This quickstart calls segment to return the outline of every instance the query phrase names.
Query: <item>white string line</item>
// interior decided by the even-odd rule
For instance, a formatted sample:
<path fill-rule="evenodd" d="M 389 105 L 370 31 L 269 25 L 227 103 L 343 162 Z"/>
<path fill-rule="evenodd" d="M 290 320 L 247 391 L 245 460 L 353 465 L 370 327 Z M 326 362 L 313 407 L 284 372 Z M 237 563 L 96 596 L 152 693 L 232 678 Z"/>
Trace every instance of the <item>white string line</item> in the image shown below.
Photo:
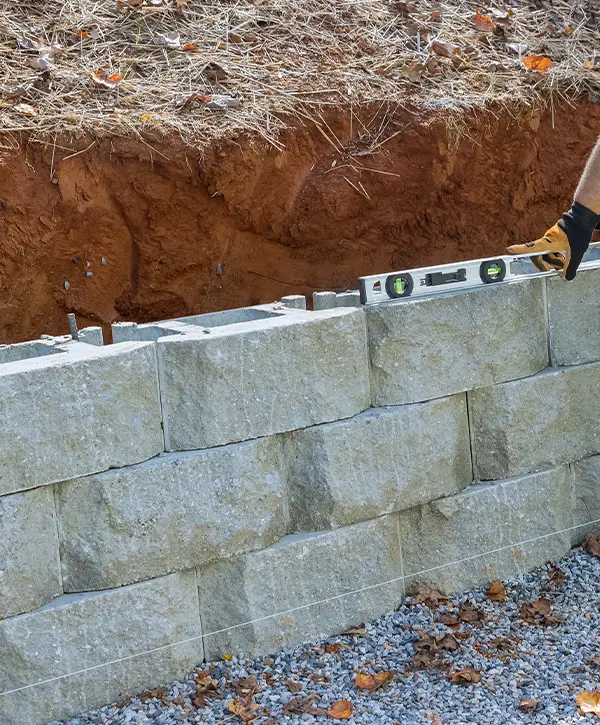
<path fill-rule="evenodd" d="M 252 620 L 157 647 L 69 673 L 33 683 L 0 693 L 0 697 L 6 696 L 102 668 L 151 654 L 236 629 L 265 621 L 277 617 L 286 615 L 312 607 L 331 602 L 347 596 L 358 594 L 377 588 L 433 572 L 445 568 L 458 565 L 476 559 L 488 556 L 554 536 L 600 523 L 600 518 L 593 521 L 577 525 L 522 541 L 510 544 L 479 554 L 472 555 L 458 560 L 387 580 L 383 582 L 363 587 L 285 610 L 257 618 Z"/>

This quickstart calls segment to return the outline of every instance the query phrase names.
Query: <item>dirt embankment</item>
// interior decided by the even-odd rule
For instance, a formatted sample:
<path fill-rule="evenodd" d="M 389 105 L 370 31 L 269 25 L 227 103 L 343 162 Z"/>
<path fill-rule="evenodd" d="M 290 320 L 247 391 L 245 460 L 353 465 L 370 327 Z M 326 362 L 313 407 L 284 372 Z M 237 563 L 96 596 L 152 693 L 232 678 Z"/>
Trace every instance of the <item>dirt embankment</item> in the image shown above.
<path fill-rule="evenodd" d="M 356 288 L 358 275 L 497 254 L 509 243 L 534 237 L 551 225 L 569 202 L 586 157 L 600 131 L 600 105 L 584 102 L 526 114 L 517 121 L 489 111 L 468 119 L 457 144 L 443 120 L 423 119 L 398 110 L 381 136 L 375 133 L 379 118 L 341 108 L 317 125 L 296 126 L 281 137 L 282 150 L 266 143 L 239 138 L 211 148 L 202 156 L 175 140 L 147 143 L 116 138 L 99 140 L 89 147 L 91 140 L 58 139 L 45 147 L 36 142 L 10 146 L 15 137 L 5 137 L 0 149 L 0 344 L 67 331 L 65 312 L 76 311 L 82 325 L 129 319 L 144 321 L 271 301 L 292 293 L 310 294 L 316 290 Z"/>

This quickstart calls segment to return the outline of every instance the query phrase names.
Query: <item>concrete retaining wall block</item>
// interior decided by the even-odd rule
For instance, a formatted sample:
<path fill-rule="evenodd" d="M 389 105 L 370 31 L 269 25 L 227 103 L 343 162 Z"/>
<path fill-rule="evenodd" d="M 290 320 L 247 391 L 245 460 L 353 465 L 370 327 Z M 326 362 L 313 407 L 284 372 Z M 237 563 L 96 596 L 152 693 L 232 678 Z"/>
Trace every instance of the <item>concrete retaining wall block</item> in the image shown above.
<path fill-rule="evenodd" d="M 567 283 L 559 277 L 547 278 L 547 291 L 551 363 L 556 366 L 576 365 L 600 360 L 600 270 L 580 271 L 574 281 Z"/>
<path fill-rule="evenodd" d="M 186 674 L 203 659 L 202 639 L 171 647 L 45 684 L 36 683 L 197 636 L 201 633 L 195 572 L 191 571 L 105 592 L 83 595 L 67 595 L 35 612 L 0 621 L 0 692 L 34 684 L 32 688 L 9 695 L 0 696 L 0 725 L 44 725 L 52 720 L 60 720 L 151 687 L 158 687 Z"/>
<path fill-rule="evenodd" d="M 456 591 L 526 571 L 549 560 L 556 560 L 570 551 L 570 532 L 556 533 L 571 527 L 571 484 L 567 466 L 552 470 L 499 482 L 477 484 L 456 495 L 399 514 L 401 543 L 407 591 L 418 582 L 433 582 L 447 592 Z M 537 537 L 544 537 L 531 543 L 519 543 Z"/>
<path fill-rule="evenodd" d="M 469 436 L 465 394 L 421 404 L 370 410 L 351 419 L 318 426 L 285 434 L 285 459 L 288 470 L 291 529 L 295 531 L 311 531 L 343 526 L 454 494 L 472 482 Z"/>
<path fill-rule="evenodd" d="M 600 363 L 577 367 L 549 370 L 532 377 L 475 391 L 468 393 L 475 477 L 487 480 L 495 480 L 514 475 L 550 468 L 559 464 L 571 462 L 600 452 Z"/>
<path fill-rule="evenodd" d="M 168 454 L 138 465 L 57 485 L 56 492 L 65 591 L 81 591 L 118 586 L 206 563 L 212 560 L 269 546 L 286 534 L 280 440 L 274 437 L 197 452 Z"/>
<path fill-rule="evenodd" d="M 198 570 L 203 631 L 207 633 L 281 612 L 285 613 L 255 623 L 205 638 L 206 659 L 215 659 L 229 652 L 243 652 L 253 656 L 275 651 L 302 642 L 325 637 L 394 609 L 403 594 L 401 557 L 398 539 L 397 519 L 393 515 L 325 533 L 291 536 L 269 549 L 218 562 Z M 394 578 L 399 581 L 285 614 L 287 609 L 319 601 Z"/>
<path fill-rule="evenodd" d="M 161 339 L 157 342 L 167 445 L 169 450 L 201 449 L 273 434 L 354 415 L 369 406 L 369 392 L 365 321 L 361 310 L 337 309 L 318 313 L 294 310 L 288 315 L 211 329 L 208 334 L 198 333 Z"/>
<path fill-rule="evenodd" d="M 74 343 L 69 351 L 0 366 L 0 419 L 3 425 L 0 440 L 0 495 L 35 487 L 141 461 L 158 454 L 163 447 L 154 344 L 127 343 L 117 346 L 99 347 Z"/>
<path fill-rule="evenodd" d="M 516 284 L 457 292 L 433 297 L 410 299 L 366 307 L 371 369 L 372 400 L 375 407 L 423 401 L 534 374 L 548 365 L 545 315 L 542 280 L 535 279 Z"/>
<path fill-rule="evenodd" d="M 573 545 L 580 543 L 586 533 L 593 532 L 600 533 L 600 456 L 594 456 L 572 464 L 571 468 L 573 476 L 573 526 L 579 526 L 573 533 L 572 540 Z"/>
<path fill-rule="evenodd" d="M 62 594 L 54 502 L 51 487 L 0 497 L 0 620 L 12 616 L 35 609 Z"/>

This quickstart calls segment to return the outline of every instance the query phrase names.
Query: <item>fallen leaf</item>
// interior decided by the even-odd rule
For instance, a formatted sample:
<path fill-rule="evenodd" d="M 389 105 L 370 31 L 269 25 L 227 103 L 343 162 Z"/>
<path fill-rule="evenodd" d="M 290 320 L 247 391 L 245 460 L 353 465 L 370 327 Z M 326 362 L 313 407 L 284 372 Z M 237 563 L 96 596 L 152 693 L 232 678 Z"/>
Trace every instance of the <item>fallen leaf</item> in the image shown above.
<path fill-rule="evenodd" d="M 410 81 L 415 82 L 420 79 L 422 74 L 425 69 L 425 65 L 422 63 L 414 63 L 402 67 L 403 73 L 407 76 Z"/>
<path fill-rule="evenodd" d="M 153 699 L 161 699 L 165 696 L 166 692 L 166 688 L 162 688 L 155 690 L 147 691 L 138 696 L 142 702 L 146 702 Z"/>
<path fill-rule="evenodd" d="M 430 15 L 429 20 L 435 22 L 440 22 L 442 18 L 441 17 L 441 12 L 439 11 L 433 11 Z"/>
<path fill-rule="evenodd" d="M 92 80 L 98 85 L 109 89 L 113 89 L 117 87 L 123 79 L 122 75 L 118 73 L 107 75 L 101 70 L 95 70 L 91 75 Z"/>
<path fill-rule="evenodd" d="M 152 121 L 153 119 L 153 115 L 149 113 L 143 113 L 145 114 L 141 114 L 140 119 L 143 123 L 148 123 Z"/>
<path fill-rule="evenodd" d="M 540 598 L 531 602 L 523 604 L 520 609 L 519 616 L 523 621 L 529 624 L 543 626 L 550 626 L 561 623 L 564 620 L 562 616 L 553 611 L 551 601 L 545 598 Z"/>
<path fill-rule="evenodd" d="M 443 604 L 443 605 L 447 604 L 449 600 L 447 596 L 442 593 L 432 585 L 428 584 L 419 584 L 413 590 L 411 605 L 425 604 L 427 606 L 431 608 L 435 608 Z"/>
<path fill-rule="evenodd" d="M 600 717 L 600 691 L 585 691 L 576 696 L 576 703 L 579 708 L 581 713 L 584 714 L 592 713 Z"/>
<path fill-rule="evenodd" d="M 522 711 L 528 712 L 534 710 L 538 708 L 540 704 L 540 700 L 533 698 L 524 698 L 520 700 L 519 706 Z"/>
<path fill-rule="evenodd" d="M 260 707 L 253 701 L 253 697 L 249 696 L 248 698 L 241 698 L 228 702 L 228 710 L 240 718 L 244 722 L 251 722 L 258 716 L 255 714 Z"/>
<path fill-rule="evenodd" d="M 600 535 L 593 533 L 589 533 L 584 537 L 583 548 L 585 552 L 600 559 Z"/>
<path fill-rule="evenodd" d="M 224 655 L 223 655 L 222 659 L 228 662 L 232 660 L 234 654 L 228 653 Z"/>
<path fill-rule="evenodd" d="M 77 29 L 75 33 L 75 34 L 83 39 L 87 39 L 90 37 L 88 32 L 82 29 Z"/>
<path fill-rule="evenodd" d="M 476 28 L 481 31 L 493 32 L 496 27 L 496 25 L 489 16 L 483 15 L 480 12 L 478 8 L 476 11 L 476 15 L 473 21 Z"/>
<path fill-rule="evenodd" d="M 412 12 L 416 12 L 417 8 L 416 2 L 409 0 L 396 0 L 394 3 L 394 8 L 400 13 L 407 16 Z"/>
<path fill-rule="evenodd" d="M 180 48 L 181 44 L 181 39 L 179 33 L 175 31 L 168 33 L 161 33 L 159 32 L 155 33 L 154 38 L 156 44 L 163 45 L 172 48 L 176 49 Z"/>
<path fill-rule="evenodd" d="M 496 649 L 506 651 L 512 654 L 516 651 L 516 645 L 519 642 L 507 637 L 498 637 L 490 642 L 490 645 Z"/>
<path fill-rule="evenodd" d="M 395 671 L 386 671 L 384 672 L 379 672 L 374 674 L 364 673 L 360 673 L 356 675 L 354 684 L 358 689 L 369 690 L 375 690 L 387 683 L 394 675 Z"/>
<path fill-rule="evenodd" d="M 325 653 L 330 654 L 338 654 L 342 647 L 341 643 L 329 643 L 331 644 L 326 644 L 323 649 Z"/>
<path fill-rule="evenodd" d="M 340 700 L 333 703 L 327 712 L 327 715 L 332 718 L 340 720 L 345 719 L 349 719 L 352 715 L 352 702 L 345 700 Z"/>
<path fill-rule="evenodd" d="M 455 66 L 462 64 L 461 52 L 461 48 L 450 43 L 446 43 L 439 41 L 433 41 L 429 47 L 433 52 L 442 57 L 449 58 Z"/>
<path fill-rule="evenodd" d="M 548 579 L 548 583 L 554 587 L 558 588 L 562 586 L 566 581 L 566 576 L 563 570 L 555 564 L 551 563 L 549 565 Z"/>
<path fill-rule="evenodd" d="M 495 580 L 492 581 L 488 590 L 487 595 L 488 599 L 492 601 L 506 601 L 507 597 L 505 587 L 500 581 Z"/>
<path fill-rule="evenodd" d="M 38 112 L 37 108 L 25 103 L 19 103 L 14 106 L 14 110 L 15 110 L 24 115 L 29 116 L 37 116 Z"/>
<path fill-rule="evenodd" d="M 363 623 L 358 626 L 359 627 L 351 628 L 342 633 L 343 635 L 358 636 L 364 636 L 366 633 L 366 629 Z"/>
<path fill-rule="evenodd" d="M 297 680 L 288 679 L 286 682 L 286 685 L 289 691 L 296 694 L 303 690 L 303 686 L 301 682 Z"/>
<path fill-rule="evenodd" d="M 181 49 L 182 51 L 189 52 L 193 52 L 197 50 L 198 49 L 196 44 L 190 43 L 186 43 Z"/>
<path fill-rule="evenodd" d="M 464 684 L 471 683 L 475 684 L 481 681 L 481 673 L 473 668 L 466 668 L 449 674 L 449 679 L 454 684 Z"/>
<path fill-rule="evenodd" d="M 256 678 L 254 675 L 231 682 L 231 687 L 238 696 L 249 696 L 251 697 L 260 689 Z"/>
<path fill-rule="evenodd" d="M 545 56 L 539 55 L 529 55 L 525 57 L 524 56 L 523 61 L 524 65 L 530 70 L 541 72 L 548 72 L 553 65 L 551 60 Z"/>
<path fill-rule="evenodd" d="M 455 628 L 460 626 L 460 622 L 458 618 L 452 615 L 444 613 L 439 616 L 439 622 L 443 624 L 448 627 Z"/>
<path fill-rule="evenodd" d="M 597 666 L 600 667 L 600 653 L 597 653 L 590 661 L 589 659 L 589 664 L 592 664 Z"/>

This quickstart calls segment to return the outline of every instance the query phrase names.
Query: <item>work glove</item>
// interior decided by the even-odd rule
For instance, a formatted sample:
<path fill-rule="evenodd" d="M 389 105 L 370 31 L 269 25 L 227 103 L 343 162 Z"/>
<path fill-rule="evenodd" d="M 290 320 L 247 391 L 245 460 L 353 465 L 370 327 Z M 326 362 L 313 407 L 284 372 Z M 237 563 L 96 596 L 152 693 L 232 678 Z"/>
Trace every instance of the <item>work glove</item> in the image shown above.
<path fill-rule="evenodd" d="M 517 255 L 529 254 L 533 251 L 541 254 L 530 257 L 532 264 L 540 271 L 545 272 L 555 270 L 569 280 L 574 279 L 582 259 L 590 244 L 593 232 L 600 222 L 599 215 L 575 201 L 572 208 L 564 214 L 557 224 L 550 228 L 542 238 L 523 244 L 510 246 L 507 250 L 510 254 Z"/>

